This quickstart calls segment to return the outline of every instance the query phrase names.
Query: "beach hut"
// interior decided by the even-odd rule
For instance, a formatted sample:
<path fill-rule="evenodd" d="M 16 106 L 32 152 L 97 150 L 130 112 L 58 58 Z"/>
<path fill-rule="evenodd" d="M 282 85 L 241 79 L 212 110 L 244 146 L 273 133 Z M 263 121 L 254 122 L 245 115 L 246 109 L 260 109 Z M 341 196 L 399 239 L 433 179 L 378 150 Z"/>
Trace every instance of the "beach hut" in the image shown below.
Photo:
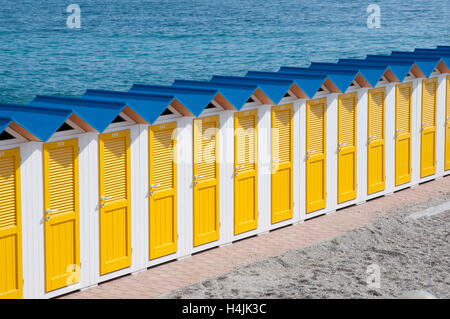
<path fill-rule="evenodd" d="M 30 279 L 25 283 L 29 285 L 34 279 L 29 277 L 31 269 L 36 265 L 32 257 L 34 252 L 29 248 L 30 240 L 30 223 L 32 203 L 29 199 L 33 197 L 36 186 L 34 178 L 39 173 L 35 171 L 36 167 L 36 147 L 39 141 L 45 141 L 55 132 L 68 121 L 71 112 L 62 110 L 36 109 L 20 105 L 8 105 L 0 104 L 0 248 L 0 258 L 2 262 L 0 268 L 0 298 L 20 298 L 24 296 L 23 292 L 24 278 Z M 36 142 L 29 143 L 29 139 Z"/>
<path fill-rule="evenodd" d="M 67 108 L 56 109 L 40 107 L 9 105 L 0 105 L 0 114 L 11 119 L 11 123 L 5 132 L 13 136 L 19 132 L 22 138 L 16 135 L 14 139 L 8 138 L 3 142 L 8 149 L 3 151 L 5 155 L 3 159 L 10 162 L 14 156 L 16 163 L 21 165 L 15 169 L 15 199 L 7 186 L 7 173 L 2 176 L 5 184 L 1 189 L 8 193 L 11 205 L 2 206 L 3 212 L 13 218 L 8 221 L 17 223 L 17 250 L 7 249 L 12 259 L 15 253 L 17 262 L 24 261 L 23 266 L 17 265 L 17 272 L 11 263 L 6 263 L 9 267 L 6 271 L 6 276 L 10 281 L 17 276 L 19 288 L 18 293 L 26 297 L 37 296 L 32 293 L 40 290 L 39 296 L 44 294 L 44 272 L 49 276 L 47 285 L 50 291 L 53 283 L 52 279 L 58 276 L 58 262 L 65 258 L 68 264 L 78 265 L 78 244 L 76 235 L 76 230 L 78 226 L 78 195 L 77 191 L 78 185 L 77 167 L 78 159 L 74 143 L 60 140 L 60 154 L 53 153 L 53 149 L 43 148 L 43 143 L 49 140 L 53 136 L 64 136 L 68 133 L 78 133 L 82 131 L 79 127 L 89 127 L 87 123 Z M 71 223 L 73 231 L 72 241 L 58 241 L 58 238 L 50 238 L 60 223 L 64 227 Z M 69 172 L 73 173 L 67 181 L 70 186 L 61 193 L 62 185 L 52 183 L 48 183 L 48 177 Z M 52 218 L 57 211 L 68 218 L 63 222 L 57 218 Z M 51 196 L 44 196 L 44 182 L 46 188 L 51 190 Z M 64 162 L 57 158 L 62 152 L 67 156 Z M 45 250 L 42 240 L 45 231 L 47 239 Z M 44 258 L 52 256 L 56 259 L 54 264 Z M 15 200 L 16 211 L 12 211 L 12 200 Z M 55 249 L 55 245 L 61 245 L 62 250 Z M 69 276 L 65 268 L 64 275 Z M 50 205 L 59 206 L 51 209 Z M 45 209 L 44 204 L 50 207 Z M 72 201 L 68 198 L 72 195 Z M 44 161 L 48 167 L 43 165 Z"/>

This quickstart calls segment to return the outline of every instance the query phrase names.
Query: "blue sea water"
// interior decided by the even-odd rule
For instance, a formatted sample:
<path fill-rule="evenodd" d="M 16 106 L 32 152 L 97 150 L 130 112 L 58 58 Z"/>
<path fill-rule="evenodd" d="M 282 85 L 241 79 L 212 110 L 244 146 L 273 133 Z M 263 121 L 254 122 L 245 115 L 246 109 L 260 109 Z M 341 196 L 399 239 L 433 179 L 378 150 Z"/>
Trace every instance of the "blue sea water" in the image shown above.
<path fill-rule="evenodd" d="M 388 54 L 392 50 L 411 50 L 417 47 L 433 47 L 437 45 L 450 45 L 450 0 L 425 1 L 375 0 L 364 1 L 296 0 L 196 0 L 117 0 L 113 1 L 85 0 L 0 0 L 0 103 L 28 103 L 38 94 L 80 96 L 87 88 L 126 90 L 134 83 L 170 84 L 175 78 L 208 80 L 212 74 L 233 75 L 244 75 L 247 70 L 276 71 L 281 65 L 306 66 L 312 61 L 333 61 L 345 57 L 363 58 L 366 54 Z M 66 8 L 73 2 L 81 7 L 81 29 L 68 29 Z M 368 29 L 366 22 L 368 15 L 366 8 L 371 2 L 381 7 L 381 28 Z"/>

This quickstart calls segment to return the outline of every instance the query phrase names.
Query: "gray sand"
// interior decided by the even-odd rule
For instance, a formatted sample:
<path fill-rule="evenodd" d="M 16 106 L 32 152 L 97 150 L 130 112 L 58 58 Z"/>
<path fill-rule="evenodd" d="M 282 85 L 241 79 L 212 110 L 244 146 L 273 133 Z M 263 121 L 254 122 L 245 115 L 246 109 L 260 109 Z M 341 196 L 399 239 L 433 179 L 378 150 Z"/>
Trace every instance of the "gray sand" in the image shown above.
<path fill-rule="evenodd" d="M 277 256 L 261 260 L 244 267 L 239 267 L 230 272 L 160 296 L 160 298 L 375 298 L 379 297 L 388 298 L 400 296 L 409 291 L 423 290 L 439 298 L 450 298 L 450 212 L 447 211 L 414 219 L 407 216 L 450 201 L 450 193 L 423 204 L 400 208 L 383 215 L 372 224 L 343 234 L 336 237 L 304 248 L 292 250 Z M 380 272 L 379 288 L 377 288 L 373 271 L 378 265 Z M 372 287 L 367 285 L 368 277 L 370 282 Z"/>

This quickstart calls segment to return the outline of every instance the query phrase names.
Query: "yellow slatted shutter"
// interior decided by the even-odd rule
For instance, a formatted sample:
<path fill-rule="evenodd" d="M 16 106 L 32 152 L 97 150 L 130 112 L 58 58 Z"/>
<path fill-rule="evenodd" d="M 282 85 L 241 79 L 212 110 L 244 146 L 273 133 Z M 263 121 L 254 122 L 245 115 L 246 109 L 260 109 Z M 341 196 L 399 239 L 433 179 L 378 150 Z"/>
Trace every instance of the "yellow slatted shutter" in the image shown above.
<path fill-rule="evenodd" d="M 23 284 L 22 273 L 22 243 L 21 220 L 20 171 L 20 150 L 18 149 L 0 151 L 0 299 L 15 299 L 22 298 L 23 293 L 22 282 Z"/>
<path fill-rule="evenodd" d="M 220 226 L 219 213 L 220 209 L 219 178 L 219 123 L 219 116 L 213 116 L 194 120 L 194 247 L 220 239 Z"/>
<path fill-rule="evenodd" d="M 307 101 L 306 130 L 306 212 L 309 213 L 322 209 L 326 207 L 326 121 L 327 101 L 325 97 L 321 99 Z"/>
<path fill-rule="evenodd" d="M 130 172 L 131 168 L 130 159 L 130 133 L 128 129 L 123 131 L 101 134 L 99 138 L 100 172 L 100 273 L 102 275 L 131 266 L 131 207 Z"/>
<path fill-rule="evenodd" d="M 396 184 L 397 186 L 411 181 L 411 149 L 412 145 L 411 124 L 412 98 L 412 83 L 398 84 L 396 90 L 396 132 L 395 136 L 396 142 Z"/>
<path fill-rule="evenodd" d="M 44 185 L 45 199 L 44 203 L 45 211 L 45 237 L 46 259 L 46 288 L 47 292 L 79 282 L 80 261 L 79 240 L 79 194 L 78 139 L 73 139 L 57 142 L 44 144 Z"/>
<path fill-rule="evenodd" d="M 235 235 L 245 232 L 256 229 L 258 225 L 258 185 L 257 152 L 257 129 L 258 115 L 257 110 L 240 112 L 235 114 L 235 207 L 235 226 L 234 231 Z"/>
<path fill-rule="evenodd" d="M 385 189 L 385 87 L 369 90 L 368 97 L 368 158 L 368 194 L 372 194 L 381 191 Z"/>
<path fill-rule="evenodd" d="M 422 91 L 423 91 L 422 102 L 422 121 L 421 144 L 421 178 L 435 174 L 436 170 L 436 118 L 437 96 L 437 78 L 433 78 L 431 79 L 423 80 Z"/>
<path fill-rule="evenodd" d="M 355 199 L 357 191 L 356 189 L 357 183 L 356 177 L 357 169 L 357 151 L 356 143 L 357 121 L 356 117 L 357 103 L 357 93 L 350 93 L 339 96 L 339 108 L 338 149 L 338 202 L 340 203 Z"/>
<path fill-rule="evenodd" d="M 150 232 L 150 258 L 153 259 L 177 252 L 177 167 L 176 152 L 177 148 L 176 131 L 176 123 L 167 123 L 150 127 Z"/>

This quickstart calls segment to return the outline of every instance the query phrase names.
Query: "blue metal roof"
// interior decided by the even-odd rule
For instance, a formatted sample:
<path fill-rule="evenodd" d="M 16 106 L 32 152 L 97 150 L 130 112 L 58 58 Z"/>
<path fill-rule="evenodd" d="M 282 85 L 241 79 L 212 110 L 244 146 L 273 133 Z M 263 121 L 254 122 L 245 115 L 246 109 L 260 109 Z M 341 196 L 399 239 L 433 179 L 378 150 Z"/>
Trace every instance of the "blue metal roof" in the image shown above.
<path fill-rule="evenodd" d="M 308 67 L 282 67 L 276 72 L 249 71 L 244 77 L 232 76 L 213 76 L 209 82 L 199 81 L 176 80 L 169 86 L 136 84 L 127 92 L 100 90 L 87 90 L 82 98 L 73 98 L 38 96 L 27 106 L 0 104 L 0 133 L 14 122 L 29 132 L 35 138 L 44 141 L 48 140 L 64 122 L 74 114 L 80 119 L 86 122 L 84 130 L 103 132 L 125 108 L 131 114 L 131 109 L 148 123 L 153 124 L 170 104 L 183 110 L 182 114 L 199 116 L 208 105 L 214 100 L 218 101 L 224 108 L 240 110 L 254 94 L 265 103 L 278 104 L 290 89 L 299 97 L 313 98 L 322 85 L 332 83 L 340 92 L 345 92 L 355 80 L 366 79 L 365 85 L 375 86 L 388 70 L 391 82 L 398 79 L 401 83 L 410 72 L 415 71 L 428 78 L 437 67 L 443 72 L 450 70 L 450 46 L 439 46 L 433 49 L 419 48 L 412 52 L 393 51 L 390 55 L 369 55 L 364 59 L 341 59 L 336 63 L 326 63 L 314 62 Z"/>
<path fill-rule="evenodd" d="M 379 61 L 388 62 L 392 61 L 403 62 L 408 62 L 415 63 L 427 78 L 435 70 L 439 63 L 439 59 L 431 58 L 420 57 L 408 56 L 396 56 L 374 55 L 368 55 L 365 60 L 372 61 Z"/>
<path fill-rule="evenodd" d="M 416 48 L 414 51 L 414 53 L 424 53 L 435 54 L 444 56 L 448 56 L 450 53 L 450 49 L 438 49 L 420 48 Z"/>
<path fill-rule="evenodd" d="M 329 71 L 330 70 L 341 70 L 345 71 L 348 70 L 358 72 L 369 82 L 372 87 L 375 87 L 389 68 L 385 65 L 370 65 L 360 66 L 350 65 L 331 63 L 326 63 L 312 62 L 309 69 Z"/>
<path fill-rule="evenodd" d="M 389 61 L 390 62 L 382 61 L 374 61 L 355 59 L 339 59 L 337 64 L 343 65 L 364 66 L 362 67 L 371 66 L 377 66 L 388 67 L 394 74 L 401 83 L 409 73 L 415 64 L 411 62 Z"/>
<path fill-rule="evenodd" d="M 82 98 L 85 99 L 98 101 L 121 102 L 128 106 L 145 119 L 148 123 L 153 124 L 159 117 L 170 105 L 173 101 L 174 97 L 170 95 L 162 95 L 138 93 L 101 90 L 87 90 Z"/>
<path fill-rule="evenodd" d="M 294 83 L 292 80 L 284 79 L 253 78 L 246 77 L 232 76 L 222 76 L 216 75 L 212 77 L 211 82 L 216 83 L 233 83 L 246 84 L 257 85 L 269 98 L 274 104 L 278 104 L 285 95 L 290 89 Z"/>
<path fill-rule="evenodd" d="M 0 134 L 12 123 L 12 119 L 8 117 L 0 117 Z"/>
<path fill-rule="evenodd" d="M 71 110 L 67 109 L 56 109 L 6 104 L 0 104 L 0 117 L 4 118 L 3 124 L 0 124 L 0 131 L 2 131 L 13 122 L 15 122 L 33 135 L 41 141 L 45 142 L 51 137 L 72 114 Z M 8 120 L 4 120 L 9 118 L 9 123 L 7 124 Z"/>
<path fill-rule="evenodd" d="M 419 58 L 425 58 L 436 59 L 438 66 L 441 61 L 448 67 L 446 68 L 450 68 L 450 51 L 445 52 L 445 51 L 442 52 L 438 51 L 433 53 L 429 52 L 430 53 L 418 52 L 404 52 L 394 51 L 390 54 L 393 56 L 399 56 L 403 57 L 403 56 Z"/>
<path fill-rule="evenodd" d="M 281 67 L 278 72 L 281 73 L 290 73 L 308 75 L 325 75 L 337 86 L 340 91 L 344 93 L 349 88 L 356 78 L 359 73 L 355 71 L 327 70 L 316 70 L 308 68 L 298 67 Z"/>
<path fill-rule="evenodd" d="M 280 79 L 288 79 L 294 81 L 306 95 L 310 98 L 314 96 L 328 78 L 324 75 L 306 75 L 286 73 L 267 72 L 253 71 L 248 71 L 245 77 L 257 78 Z"/>
<path fill-rule="evenodd" d="M 202 88 L 208 88 L 217 90 L 232 104 L 239 110 L 243 107 L 255 92 L 259 88 L 255 85 L 243 84 L 219 83 L 210 82 L 187 80 L 175 80 L 172 85 L 173 87 Z"/>
<path fill-rule="evenodd" d="M 44 107 L 58 110 L 59 109 L 66 109 L 70 110 L 81 118 L 96 130 L 99 132 L 103 132 L 122 111 L 126 107 L 126 103 L 120 102 L 92 101 L 79 98 L 68 98 L 48 96 L 42 96 L 38 95 L 29 105 L 31 106 Z"/>
<path fill-rule="evenodd" d="M 437 60 L 437 64 L 438 66 L 441 61 L 448 67 L 450 67 L 450 52 L 446 55 L 437 51 L 435 54 L 428 53 L 410 52 L 405 52 L 393 51 L 390 56 L 401 57 L 414 58 L 418 58 L 435 59 L 436 62 Z"/>
<path fill-rule="evenodd" d="M 150 93 L 159 94 L 170 94 L 174 96 L 194 114 L 192 115 L 198 116 L 202 113 L 205 108 L 212 102 L 219 92 L 217 89 L 202 89 L 190 87 L 175 87 L 155 85 L 134 84 L 130 90 L 130 92 Z"/>

